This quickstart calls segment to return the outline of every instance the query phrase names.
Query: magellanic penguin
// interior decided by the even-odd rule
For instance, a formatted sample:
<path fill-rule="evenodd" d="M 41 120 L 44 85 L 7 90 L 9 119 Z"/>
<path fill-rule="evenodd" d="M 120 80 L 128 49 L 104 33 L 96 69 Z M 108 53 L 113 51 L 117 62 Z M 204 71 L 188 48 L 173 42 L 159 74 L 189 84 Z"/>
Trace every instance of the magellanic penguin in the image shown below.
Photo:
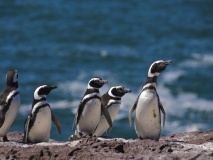
<path fill-rule="evenodd" d="M 135 120 L 135 129 L 137 134 L 140 139 L 150 139 L 158 141 L 160 137 L 161 127 L 161 116 L 160 111 L 164 114 L 163 121 L 163 126 L 165 125 L 165 121 L 166 115 L 165 111 L 160 101 L 160 99 L 156 90 L 157 79 L 160 74 L 168 65 L 172 63 L 171 59 L 167 61 L 160 60 L 153 63 L 152 63 L 148 71 L 148 76 L 144 85 L 136 101 L 132 107 L 129 112 L 129 117 L 130 127 L 131 125 L 131 114 L 134 110 L 136 111 Z"/>
<path fill-rule="evenodd" d="M 129 89 L 125 88 L 122 86 L 115 86 L 113 87 L 112 87 L 101 97 L 102 103 L 103 106 L 107 108 L 112 120 L 112 122 L 114 121 L 117 115 L 120 108 L 121 103 L 121 99 L 126 93 L 130 93 L 132 91 Z M 110 128 L 109 124 L 107 123 L 106 118 L 102 115 L 97 127 L 94 133 L 92 134 L 95 136 L 100 136 L 106 131 Z"/>
<path fill-rule="evenodd" d="M 18 85 L 18 74 L 17 70 L 9 70 L 6 75 L 6 79 L 7 83 L 6 82 L 6 87 L 2 92 L 0 96 L 0 137 L 3 137 L 3 141 L 8 141 L 6 134 L 15 120 L 16 116 L 17 116 L 20 105 L 20 99 Z"/>
<path fill-rule="evenodd" d="M 25 143 L 31 143 L 48 142 L 50 138 L 50 133 L 52 122 L 53 121 L 57 128 L 59 135 L 61 132 L 61 126 L 58 120 L 51 110 L 50 106 L 47 101 L 46 97 L 53 89 L 58 88 L 55 86 L 42 85 L 38 87 L 34 92 L 33 102 L 31 110 L 25 122 L 24 142 Z"/>
<path fill-rule="evenodd" d="M 88 86 L 86 91 L 79 105 L 79 107 L 75 117 L 74 124 L 76 125 L 75 136 L 77 136 L 79 138 L 82 136 L 92 136 L 100 120 L 101 114 L 102 112 L 104 116 L 105 116 L 110 127 L 112 127 L 112 121 L 110 115 L 108 111 L 101 103 L 101 97 L 99 91 L 99 90 L 103 85 L 107 83 L 107 81 L 100 78 L 93 78 L 88 82 Z"/>

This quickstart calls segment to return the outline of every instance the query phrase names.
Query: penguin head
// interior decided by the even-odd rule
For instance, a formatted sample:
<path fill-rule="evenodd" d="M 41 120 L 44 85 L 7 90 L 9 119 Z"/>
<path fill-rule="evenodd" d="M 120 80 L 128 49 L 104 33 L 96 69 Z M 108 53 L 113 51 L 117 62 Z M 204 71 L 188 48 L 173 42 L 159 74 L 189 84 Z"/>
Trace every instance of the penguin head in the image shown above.
<path fill-rule="evenodd" d="M 9 70 L 6 75 L 7 85 L 10 86 L 17 86 L 18 88 L 18 71 L 16 70 Z"/>
<path fill-rule="evenodd" d="M 101 88 L 103 85 L 107 83 L 107 80 L 104 80 L 100 78 L 96 77 L 97 78 L 93 78 L 89 81 L 88 85 L 88 89 L 94 88 L 97 89 Z"/>
<path fill-rule="evenodd" d="M 58 87 L 56 86 L 50 86 L 46 85 L 42 85 L 38 87 L 37 87 L 35 91 L 34 92 L 34 99 L 36 100 L 40 100 L 41 98 L 45 98 L 51 91 L 52 90 Z"/>
<path fill-rule="evenodd" d="M 125 88 L 122 86 L 114 86 L 113 88 L 112 86 L 108 92 L 109 95 L 113 97 L 121 97 L 125 95 L 126 93 L 130 93 L 132 91 L 130 89 L 126 88 Z"/>
<path fill-rule="evenodd" d="M 172 63 L 172 61 L 170 60 L 160 60 L 153 62 L 150 67 L 148 73 L 148 77 L 160 76 L 159 75 L 163 70 L 165 70 L 168 65 Z"/>

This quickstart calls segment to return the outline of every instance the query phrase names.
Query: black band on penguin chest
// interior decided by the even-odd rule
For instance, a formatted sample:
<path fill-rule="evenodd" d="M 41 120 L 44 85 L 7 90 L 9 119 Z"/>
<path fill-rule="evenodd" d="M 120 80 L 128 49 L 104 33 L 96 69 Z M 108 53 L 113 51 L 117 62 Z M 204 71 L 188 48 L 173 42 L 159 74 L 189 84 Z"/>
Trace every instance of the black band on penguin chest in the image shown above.
<path fill-rule="evenodd" d="M 36 105 L 38 103 L 42 101 L 46 101 L 46 98 L 44 97 L 40 98 L 42 99 L 36 100 L 34 99 L 32 106 L 32 107 Z"/>
<path fill-rule="evenodd" d="M 109 108 L 113 105 L 116 104 L 120 104 L 120 102 L 116 101 L 117 102 L 113 102 L 108 105 L 107 104 L 107 108 Z"/>
<path fill-rule="evenodd" d="M 160 103 L 160 99 L 155 87 L 153 86 L 150 86 L 143 88 L 141 92 L 141 93 L 146 90 L 151 89 L 155 91 L 157 96 L 158 102 L 159 105 Z"/>
<path fill-rule="evenodd" d="M 115 97 L 109 96 L 109 98 L 106 104 L 106 107 L 109 108 L 114 104 L 119 104 L 121 99 L 120 97 Z M 112 102 L 109 104 L 107 103 L 111 100 L 114 100 L 114 102 Z"/>
<path fill-rule="evenodd" d="M 38 107 L 37 107 L 34 113 L 35 114 L 30 113 L 30 117 L 29 130 L 30 132 L 30 130 L 34 124 L 35 121 L 37 117 L 37 115 L 40 109 L 45 107 L 49 107 L 50 109 L 50 105 L 47 103 L 46 103 L 42 105 Z"/>
<path fill-rule="evenodd" d="M 19 94 L 19 92 L 15 92 L 10 98 L 8 101 L 8 102 L 4 109 L 4 113 L 6 113 L 8 111 L 12 101 L 15 96 Z"/>
<path fill-rule="evenodd" d="M 93 99 L 99 99 L 101 102 L 101 97 L 97 95 L 94 95 L 94 96 L 87 98 L 82 101 L 84 107 L 85 105 L 88 101 L 89 101 Z"/>
<path fill-rule="evenodd" d="M 145 90 L 152 89 L 156 91 L 156 88 L 153 86 L 149 86 L 144 88 L 143 87 L 142 92 Z"/>

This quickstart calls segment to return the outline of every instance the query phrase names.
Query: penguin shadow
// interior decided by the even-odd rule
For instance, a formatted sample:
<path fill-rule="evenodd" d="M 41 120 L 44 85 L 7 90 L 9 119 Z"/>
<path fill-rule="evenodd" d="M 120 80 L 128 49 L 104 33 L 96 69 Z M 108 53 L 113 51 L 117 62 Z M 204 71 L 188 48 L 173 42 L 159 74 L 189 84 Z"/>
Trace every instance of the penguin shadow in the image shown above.
<path fill-rule="evenodd" d="M 188 142 L 184 141 L 175 139 L 170 139 L 172 140 L 164 140 L 165 142 L 169 142 L 172 143 L 170 142 L 175 143 L 182 143 L 186 144 Z"/>
<path fill-rule="evenodd" d="M 69 142 L 78 141 L 92 141 L 90 140 L 95 141 L 96 141 L 100 139 L 110 140 L 115 139 L 115 138 L 108 136 L 95 136 L 87 135 L 83 135 L 79 137 L 78 137 L 75 135 L 71 135 L 68 139 Z"/>
<path fill-rule="evenodd" d="M 172 135 L 169 137 L 172 139 L 166 139 L 163 141 L 167 142 L 180 143 L 187 143 L 187 141 L 180 140 L 173 138 L 176 136 Z M 163 139 L 162 138 L 162 140 L 163 140 Z"/>

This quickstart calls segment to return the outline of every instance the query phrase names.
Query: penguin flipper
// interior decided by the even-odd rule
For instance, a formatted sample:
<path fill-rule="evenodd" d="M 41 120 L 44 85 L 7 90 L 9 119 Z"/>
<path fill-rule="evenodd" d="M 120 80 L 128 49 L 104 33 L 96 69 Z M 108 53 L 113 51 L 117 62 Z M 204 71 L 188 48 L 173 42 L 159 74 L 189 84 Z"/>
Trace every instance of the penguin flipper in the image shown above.
<path fill-rule="evenodd" d="M 75 117 L 75 124 L 77 125 L 79 121 L 84 108 L 83 102 L 80 102 L 78 110 Z"/>
<path fill-rule="evenodd" d="M 163 114 L 163 127 L 165 127 L 166 115 L 166 113 L 163 106 L 159 100 L 159 107 L 161 111 Z"/>
<path fill-rule="evenodd" d="M 165 127 L 166 115 L 166 113 L 162 104 L 160 100 L 160 98 L 157 92 L 156 92 L 158 99 L 158 105 L 160 110 L 163 114 L 163 127 Z"/>
<path fill-rule="evenodd" d="M 112 127 L 109 127 L 106 132 L 108 133 L 109 132 L 112 130 Z"/>
<path fill-rule="evenodd" d="M 27 118 L 25 121 L 25 125 L 24 126 L 25 130 L 24 133 L 24 137 L 23 142 L 26 143 L 27 143 L 28 139 L 29 126 L 30 120 L 31 119 L 29 114 Z"/>
<path fill-rule="evenodd" d="M 132 122 L 132 112 L 134 112 L 137 106 L 138 101 L 138 97 L 134 104 L 129 111 L 129 117 L 128 115 L 129 118 L 129 122 L 131 128 Z"/>
<path fill-rule="evenodd" d="M 53 111 L 51 114 L 52 120 L 55 125 L 57 129 L 59 134 L 61 134 L 62 131 L 60 122 L 59 121 L 57 118 L 53 113 Z"/>
<path fill-rule="evenodd" d="M 0 129 L 4 123 L 5 117 L 5 111 L 4 111 L 6 107 L 7 103 L 6 103 L 3 101 L 1 101 L 0 104 Z"/>
<path fill-rule="evenodd" d="M 80 119 L 81 113 L 82 115 L 83 109 L 84 107 L 82 102 L 80 102 L 78 109 L 75 115 L 72 127 L 72 130 L 74 130 L 74 128 L 78 123 Z"/>
<path fill-rule="evenodd" d="M 74 130 L 74 128 L 76 125 L 76 117 L 75 115 L 72 127 L 72 130 Z"/>
<path fill-rule="evenodd" d="M 74 130 L 74 127 L 77 125 L 78 121 L 77 123 L 79 109 L 81 104 L 80 104 L 78 109 L 75 115 L 72 127 L 72 130 Z"/>
<path fill-rule="evenodd" d="M 110 115 L 107 109 L 107 107 L 106 109 L 102 103 L 101 105 L 101 110 L 107 121 L 111 129 L 112 127 L 112 120 Z M 109 130 L 109 129 L 108 128 L 108 130 Z"/>
<path fill-rule="evenodd" d="M 0 114 L 0 129 L 4 123 L 5 117 L 6 116 L 2 115 L 1 111 Z"/>
<path fill-rule="evenodd" d="M 4 106 L 0 105 L 0 129 L 4 123 L 5 117 L 5 113 L 3 111 L 3 107 Z"/>

